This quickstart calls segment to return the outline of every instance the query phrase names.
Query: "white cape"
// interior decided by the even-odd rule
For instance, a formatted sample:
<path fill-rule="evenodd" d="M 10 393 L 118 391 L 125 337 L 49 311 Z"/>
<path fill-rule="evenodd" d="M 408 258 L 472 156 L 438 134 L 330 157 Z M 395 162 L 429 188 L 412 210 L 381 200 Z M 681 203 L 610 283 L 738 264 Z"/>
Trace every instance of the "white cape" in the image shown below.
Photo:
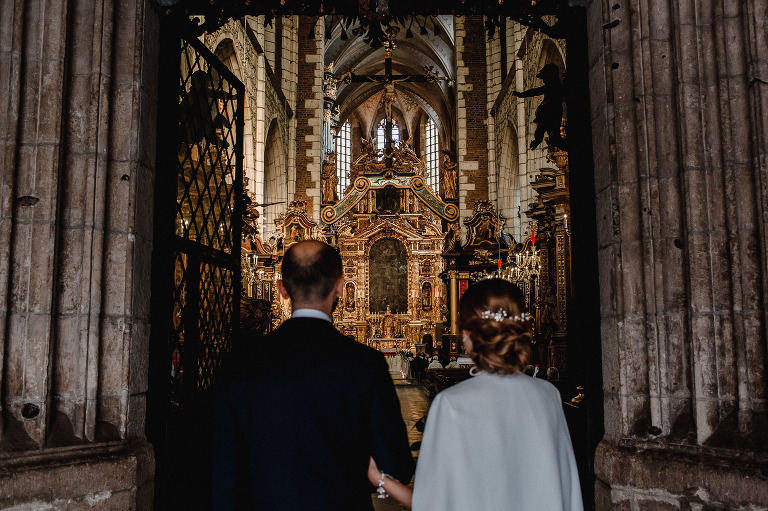
<path fill-rule="evenodd" d="M 559 393 L 551 383 L 521 374 L 504 376 L 485 373 L 480 374 L 439 393 L 430 407 L 419 455 L 414 484 L 413 511 L 584 511 L 577 470 Z"/>

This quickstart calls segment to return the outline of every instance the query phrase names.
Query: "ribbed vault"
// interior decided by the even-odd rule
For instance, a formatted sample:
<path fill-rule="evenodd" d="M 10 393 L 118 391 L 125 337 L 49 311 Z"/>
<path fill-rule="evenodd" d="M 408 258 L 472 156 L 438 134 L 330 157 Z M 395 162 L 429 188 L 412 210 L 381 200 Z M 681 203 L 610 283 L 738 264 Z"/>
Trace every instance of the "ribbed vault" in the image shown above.
<path fill-rule="evenodd" d="M 437 124 L 443 148 L 449 147 L 454 123 L 454 89 L 455 77 L 453 20 L 452 16 L 437 16 L 426 19 L 418 16 L 413 18 L 413 23 L 401 27 L 395 39 L 395 48 L 392 52 L 392 72 L 397 75 L 423 76 L 429 70 L 445 79 L 438 82 L 396 82 L 396 100 L 393 105 L 394 115 L 404 128 L 403 136 L 413 136 L 425 114 Z M 327 22 L 325 27 L 326 39 L 324 61 L 326 66 L 333 64 L 334 74 L 340 75 L 349 70 L 353 71 L 355 76 L 384 74 L 384 48 L 374 48 L 364 41 L 365 32 L 347 28 L 340 18 L 326 18 Z M 379 119 L 383 115 L 381 103 L 384 87 L 382 83 L 369 82 L 365 83 L 339 83 L 337 95 L 337 103 L 341 124 L 355 115 L 361 120 L 364 136 L 369 136 Z M 379 103 L 372 107 L 371 100 Z"/>

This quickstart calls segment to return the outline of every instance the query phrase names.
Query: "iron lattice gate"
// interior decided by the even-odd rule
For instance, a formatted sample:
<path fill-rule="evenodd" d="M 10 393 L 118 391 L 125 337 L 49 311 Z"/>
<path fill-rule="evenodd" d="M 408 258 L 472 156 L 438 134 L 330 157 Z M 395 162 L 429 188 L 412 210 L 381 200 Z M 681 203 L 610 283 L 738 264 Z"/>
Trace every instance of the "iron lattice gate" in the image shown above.
<path fill-rule="evenodd" d="M 182 407 L 197 394 L 210 389 L 223 354 L 229 350 L 239 314 L 242 171 L 242 109 L 243 85 L 198 39 L 191 39 L 182 43 L 179 91 L 179 136 L 174 247 L 173 324 L 170 341 L 171 363 L 174 379 L 171 398 L 173 404 Z"/>
<path fill-rule="evenodd" d="M 177 42 L 177 111 L 173 112 L 177 127 L 172 148 L 168 147 L 169 135 L 160 133 L 158 151 L 174 151 L 175 158 L 165 158 L 175 175 L 175 207 L 160 202 L 174 200 L 173 195 L 155 198 L 166 218 L 174 216 L 173 234 L 166 231 L 168 240 L 159 239 L 157 227 L 155 244 L 167 243 L 165 271 L 172 270 L 171 283 L 156 284 L 153 293 L 164 287 L 165 304 L 153 304 L 154 314 L 159 310 L 170 316 L 159 320 L 165 339 L 152 338 L 166 347 L 161 351 L 155 350 L 156 357 L 166 359 L 155 372 L 164 375 L 154 379 L 155 412 L 163 416 L 162 424 L 155 424 L 153 442 L 156 448 L 156 507 L 160 509 L 208 509 L 209 503 L 211 390 L 223 357 L 230 349 L 238 324 L 241 286 L 240 267 L 242 178 L 243 84 L 197 38 L 182 38 L 179 55 Z M 166 175 L 166 191 L 171 190 L 170 176 Z M 158 175 L 168 171 L 159 165 Z"/>

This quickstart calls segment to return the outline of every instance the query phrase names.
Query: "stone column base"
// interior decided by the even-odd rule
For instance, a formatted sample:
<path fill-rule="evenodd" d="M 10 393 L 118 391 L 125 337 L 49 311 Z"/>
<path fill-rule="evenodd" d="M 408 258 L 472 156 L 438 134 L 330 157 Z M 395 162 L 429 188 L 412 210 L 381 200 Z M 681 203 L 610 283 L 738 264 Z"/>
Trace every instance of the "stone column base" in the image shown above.
<path fill-rule="evenodd" d="M 152 508 L 153 498 L 154 456 L 153 448 L 145 439 L 122 443 L 49 449 L 44 451 L 0 454 L 0 509 L 13 508 L 44 510 L 65 509 L 69 510 L 92 509 L 146 510 Z"/>
<path fill-rule="evenodd" d="M 618 446 L 603 441 L 598 446 L 595 458 L 596 484 L 595 491 L 596 509 L 601 510 L 641 510 L 645 511 L 668 510 L 735 510 L 752 511 L 768 509 L 768 466 L 764 460 L 748 459 L 743 453 L 724 451 L 698 446 L 668 446 L 657 444 L 624 442 Z"/>

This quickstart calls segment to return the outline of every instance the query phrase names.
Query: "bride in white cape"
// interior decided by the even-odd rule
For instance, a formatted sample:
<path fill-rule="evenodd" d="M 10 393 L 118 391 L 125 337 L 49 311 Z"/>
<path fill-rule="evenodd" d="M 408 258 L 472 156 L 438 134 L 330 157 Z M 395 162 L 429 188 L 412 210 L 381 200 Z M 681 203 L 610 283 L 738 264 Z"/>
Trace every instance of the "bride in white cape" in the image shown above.
<path fill-rule="evenodd" d="M 381 496 L 389 494 L 413 511 L 541 511 L 582 511 L 583 507 L 577 470 L 559 393 L 551 383 L 525 375 L 522 371 L 530 358 L 530 316 L 523 310 L 523 295 L 513 283 L 499 279 L 488 279 L 470 287 L 462 297 L 459 307 L 464 347 L 474 361 L 473 377 L 439 393 L 430 407 L 418 460 L 413 490 L 381 473 L 372 458 L 368 475 Z"/>

